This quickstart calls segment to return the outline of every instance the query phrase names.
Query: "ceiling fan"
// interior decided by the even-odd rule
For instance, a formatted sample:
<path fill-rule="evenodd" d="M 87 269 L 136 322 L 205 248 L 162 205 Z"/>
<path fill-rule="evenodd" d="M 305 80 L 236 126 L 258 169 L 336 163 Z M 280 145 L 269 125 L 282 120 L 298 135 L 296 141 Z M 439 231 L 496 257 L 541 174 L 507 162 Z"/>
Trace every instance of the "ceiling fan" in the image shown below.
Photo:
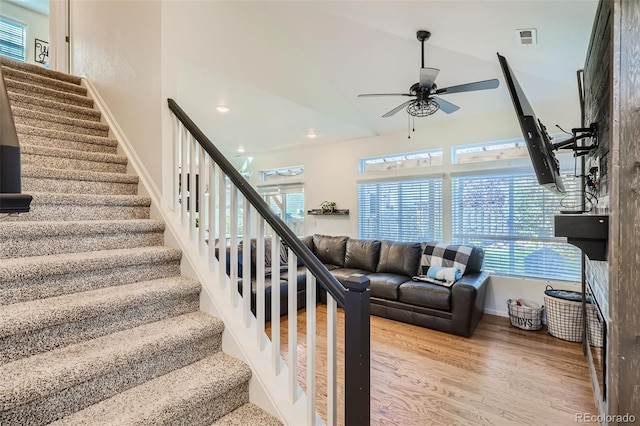
<path fill-rule="evenodd" d="M 424 67 L 424 42 L 430 38 L 431 32 L 420 29 L 417 33 L 417 39 L 421 42 L 422 52 L 422 59 L 419 82 L 412 85 L 407 93 L 358 94 L 358 97 L 405 96 L 414 98 L 399 105 L 381 117 L 389 117 L 406 108 L 408 114 L 415 117 L 423 117 L 428 116 L 440 110 L 448 114 L 457 111 L 460 107 L 435 95 L 443 95 L 447 94 L 492 89 L 497 88 L 499 84 L 498 79 L 492 79 L 437 89 L 435 81 L 440 69 L 430 68 Z"/>

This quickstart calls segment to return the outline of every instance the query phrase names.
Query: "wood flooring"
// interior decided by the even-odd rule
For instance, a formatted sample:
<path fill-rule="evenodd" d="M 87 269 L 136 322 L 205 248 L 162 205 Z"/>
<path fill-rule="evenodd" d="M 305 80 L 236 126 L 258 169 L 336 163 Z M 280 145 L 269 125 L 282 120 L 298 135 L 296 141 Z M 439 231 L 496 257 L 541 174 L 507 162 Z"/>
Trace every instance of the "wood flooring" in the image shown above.
<path fill-rule="evenodd" d="M 576 413 L 596 413 L 586 360 L 582 353 L 582 345 L 561 340 L 549 335 L 545 329 L 538 331 L 524 331 L 510 325 L 508 318 L 484 315 L 472 338 L 465 338 L 373 316 L 371 318 L 371 425 L 576 425 Z M 318 412 L 326 420 L 326 305 L 318 305 L 316 335 L 318 398 Z M 344 316 L 342 310 L 338 309 L 338 424 L 343 424 L 344 400 L 342 383 L 344 375 Z M 306 365 L 306 316 L 304 310 L 298 312 L 299 384 L 305 389 Z M 282 356 L 287 359 L 287 317 L 282 317 L 281 328 Z"/>

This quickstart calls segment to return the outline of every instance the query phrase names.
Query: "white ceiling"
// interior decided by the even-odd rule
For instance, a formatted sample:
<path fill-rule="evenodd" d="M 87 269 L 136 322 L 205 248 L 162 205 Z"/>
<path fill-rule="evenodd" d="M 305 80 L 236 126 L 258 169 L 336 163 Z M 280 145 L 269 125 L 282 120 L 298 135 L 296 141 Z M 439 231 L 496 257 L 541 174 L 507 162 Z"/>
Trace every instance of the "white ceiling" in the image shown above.
<path fill-rule="evenodd" d="M 416 130 L 445 119 L 454 127 L 457 120 L 469 115 L 512 108 L 495 52 L 505 55 L 534 108 L 577 100 L 576 71 L 583 66 L 598 0 L 534 1 L 446 0 L 442 1 L 307 1 L 209 2 L 201 22 L 192 23 L 208 41 L 198 60 L 186 60 L 179 65 L 178 100 L 211 139 L 228 155 L 241 145 L 248 155 L 305 144 L 327 143 L 407 130 L 407 113 L 402 111 L 389 118 L 380 117 L 408 98 L 357 98 L 358 93 L 405 92 L 418 80 L 420 64 L 420 45 L 415 34 L 418 29 L 430 30 L 432 37 L 425 45 L 425 66 L 441 69 L 435 83 L 442 87 L 495 78 L 501 80 L 499 89 L 441 96 L 462 108 L 450 116 L 440 111 L 429 117 L 416 119 Z M 519 46 L 515 29 L 537 28 L 538 44 L 534 46 Z M 228 105 L 232 111 L 223 115 L 214 111 L 218 104 Z M 305 136 L 311 129 L 319 136 L 311 141 Z M 192 81 L 205 81 L 205 85 L 193 85 Z"/>

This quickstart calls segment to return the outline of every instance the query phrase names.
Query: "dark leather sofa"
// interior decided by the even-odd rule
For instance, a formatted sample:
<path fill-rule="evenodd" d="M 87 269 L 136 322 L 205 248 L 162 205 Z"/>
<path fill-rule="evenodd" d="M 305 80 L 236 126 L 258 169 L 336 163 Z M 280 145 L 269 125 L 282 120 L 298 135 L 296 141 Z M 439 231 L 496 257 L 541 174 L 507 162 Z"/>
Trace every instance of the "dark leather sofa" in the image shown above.
<path fill-rule="evenodd" d="M 482 271 L 484 252 L 481 248 L 473 247 L 468 257 L 463 276 L 450 287 L 415 280 L 411 278 L 422 273 L 421 263 L 426 243 L 414 243 L 355 239 L 344 236 L 316 235 L 301 238 L 337 280 L 344 284 L 350 275 L 365 274 L 370 281 L 371 301 L 371 313 L 374 315 L 467 337 L 472 335 L 483 313 L 488 274 Z M 270 246 L 265 244 L 265 275 L 265 320 L 270 320 L 272 284 Z M 277 260 L 281 265 L 279 283 L 281 316 L 287 313 L 288 275 L 286 257 Z M 298 263 L 296 273 L 298 309 L 305 307 L 306 267 Z M 255 255 L 252 249 L 252 309 L 255 314 Z M 320 302 L 326 302 L 326 293 L 319 287 L 318 298 Z M 240 293 L 242 288 L 241 279 L 238 285 Z"/>

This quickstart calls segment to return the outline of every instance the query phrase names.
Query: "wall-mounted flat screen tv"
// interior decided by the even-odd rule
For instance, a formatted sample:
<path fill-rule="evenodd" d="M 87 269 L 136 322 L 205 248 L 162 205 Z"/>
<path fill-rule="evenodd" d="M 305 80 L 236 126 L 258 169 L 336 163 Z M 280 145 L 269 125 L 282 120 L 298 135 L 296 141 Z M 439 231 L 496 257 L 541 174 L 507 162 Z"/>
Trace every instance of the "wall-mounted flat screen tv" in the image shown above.
<path fill-rule="evenodd" d="M 560 173 L 559 163 L 553 151 L 553 145 L 544 125 L 537 119 L 535 114 L 506 59 L 498 53 L 498 57 L 513 104 L 539 184 L 558 194 L 564 194 L 565 190 Z"/>

